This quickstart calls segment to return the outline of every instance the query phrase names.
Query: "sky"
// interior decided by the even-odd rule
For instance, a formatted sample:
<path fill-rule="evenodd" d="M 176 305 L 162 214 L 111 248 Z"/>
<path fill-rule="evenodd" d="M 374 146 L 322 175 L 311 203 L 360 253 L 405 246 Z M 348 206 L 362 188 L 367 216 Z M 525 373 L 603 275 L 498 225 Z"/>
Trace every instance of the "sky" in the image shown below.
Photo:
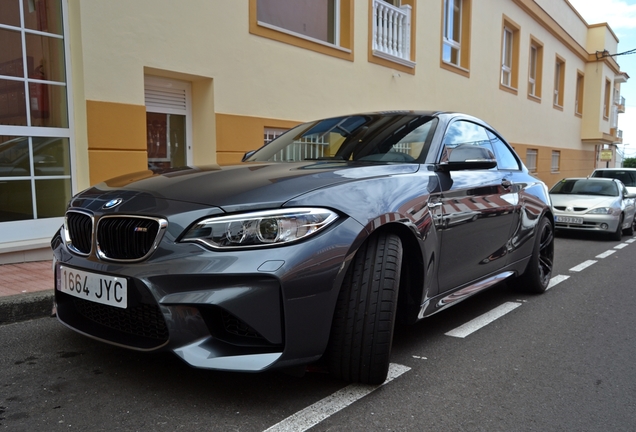
<path fill-rule="evenodd" d="M 589 24 L 593 24 L 607 22 L 619 40 L 617 54 L 636 49 L 636 0 L 568 0 L 585 20 Z M 621 84 L 621 96 L 625 97 L 625 112 L 618 115 L 618 129 L 623 130 L 623 145 L 618 147 L 625 150 L 626 157 L 636 157 L 636 53 L 615 57 L 622 71 L 627 73 L 630 78 L 626 83 Z"/>

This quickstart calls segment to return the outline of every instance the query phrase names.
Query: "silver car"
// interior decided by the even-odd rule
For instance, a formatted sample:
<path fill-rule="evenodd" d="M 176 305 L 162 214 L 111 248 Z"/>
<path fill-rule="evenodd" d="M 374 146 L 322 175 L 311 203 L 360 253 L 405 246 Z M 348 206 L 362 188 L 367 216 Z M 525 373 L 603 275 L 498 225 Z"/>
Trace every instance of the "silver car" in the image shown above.
<path fill-rule="evenodd" d="M 615 240 L 620 240 L 623 234 L 633 235 L 635 226 L 635 202 L 636 194 L 630 193 L 620 180 L 609 178 L 565 178 L 553 186 L 550 192 L 555 219 L 555 229 L 566 230 L 598 231 L 609 233 L 611 238 Z"/>

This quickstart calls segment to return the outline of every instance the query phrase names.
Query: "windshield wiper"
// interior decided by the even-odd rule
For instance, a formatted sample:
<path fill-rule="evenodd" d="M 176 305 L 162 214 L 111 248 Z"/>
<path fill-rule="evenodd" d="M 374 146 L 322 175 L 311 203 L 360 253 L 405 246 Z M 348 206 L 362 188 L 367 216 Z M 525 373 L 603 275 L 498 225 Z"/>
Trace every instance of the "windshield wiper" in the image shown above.
<path fill-rule="evenodd" d="M 305 158 L 301 160 L 308 161 L 329 160 L 333 160 L 342 161 L 347 160 L 343 157 L 339 156 L 335 156 L 331 157 L 325 157 L 309 158 Z"/>

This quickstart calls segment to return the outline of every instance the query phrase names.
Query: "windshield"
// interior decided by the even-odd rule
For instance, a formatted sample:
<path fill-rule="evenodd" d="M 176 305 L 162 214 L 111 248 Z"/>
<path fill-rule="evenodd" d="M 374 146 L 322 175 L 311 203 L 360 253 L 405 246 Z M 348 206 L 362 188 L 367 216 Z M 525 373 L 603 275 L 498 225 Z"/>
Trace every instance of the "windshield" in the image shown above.
<path fill-rule="evenodd" d="M 592 177 L 612 178 L 620 180 L 625 186 L 633 187 L 636 186 L 636 171 L 622 170 L 598 170 L 593 173 Z"/>
<path fill-rule="evenodd" d="M 583 195 L 606 196 L 618 196 L 618 189 L 616 183 L 612 181 L 602 181 L 591 179 L 564 179 L 551 188 L 550 194 L 562 194 Z"/>
<path fill-rule="evenodd" d="M 302 124 L 288 131 L 263 147 L 246 160 L 251 161 L 297 162 L 307 160 L 325 160 L 385 162 L 416 162 L 428 149 L 437 120 L 432 117 L 410 113 L 396 113 L 394 114 L 375 114 L 338 117 Z"/>

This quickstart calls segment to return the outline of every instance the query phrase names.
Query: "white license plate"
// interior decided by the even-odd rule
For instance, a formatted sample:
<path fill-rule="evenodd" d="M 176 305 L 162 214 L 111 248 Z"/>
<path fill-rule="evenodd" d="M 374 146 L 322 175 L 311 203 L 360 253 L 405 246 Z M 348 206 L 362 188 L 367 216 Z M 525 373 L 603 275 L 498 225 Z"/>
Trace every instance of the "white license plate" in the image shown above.
<path fill-rule="evenodd" d="M 127 306 L 127 282 L 126 278 L 108 276 L 75 269 L 63 266 L 59 266 L 56 283 L 56 289 L 67 294 L 90 301 L 125 309 Z"/>
<path fill-rule="evenodd" d="M 561 216 L 557 216 L 556 218 L 556 222 L 569 224 L 573 224 L 582 225 L 583 223 L 583 218 L 577 217 Z"/>

